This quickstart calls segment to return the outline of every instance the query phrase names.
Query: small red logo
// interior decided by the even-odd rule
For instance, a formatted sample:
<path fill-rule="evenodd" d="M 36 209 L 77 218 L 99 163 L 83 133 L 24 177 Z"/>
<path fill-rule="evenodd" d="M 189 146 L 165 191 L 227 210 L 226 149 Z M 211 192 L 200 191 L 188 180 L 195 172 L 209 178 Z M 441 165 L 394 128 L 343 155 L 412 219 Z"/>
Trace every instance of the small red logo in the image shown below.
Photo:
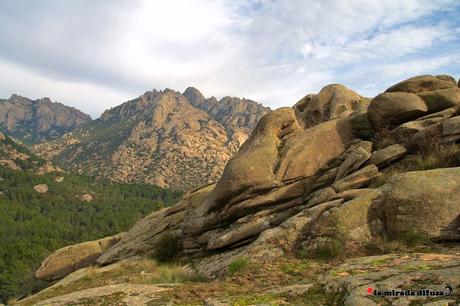
<path fill-rule="evenodd" d="M 372 289 L 374 288 L 368 287 L 367 290 L 368 294 L 372 294 L 374 290 Z"/>

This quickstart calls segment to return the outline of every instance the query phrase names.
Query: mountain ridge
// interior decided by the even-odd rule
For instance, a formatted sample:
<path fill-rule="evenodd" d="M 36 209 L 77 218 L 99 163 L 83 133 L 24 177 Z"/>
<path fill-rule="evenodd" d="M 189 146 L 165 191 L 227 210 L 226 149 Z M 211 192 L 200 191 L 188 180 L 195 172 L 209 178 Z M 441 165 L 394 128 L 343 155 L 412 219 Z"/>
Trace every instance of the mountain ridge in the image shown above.
<path fill-rule="evenodd" d="M 213 98 L 206 99 L 197 89 L 188 88 L 182 93 L 170 89 L 146 91 L 143 95 L 107 110 L 97 119 L 53 141 L 41 144 L 34 147 L 36 153 L 66 168 L 93 175 L 107 177 L 124 182 L 143 182 L 160 186 L 176 188 L 184 190 L 194 188 L 217 180 L 221 173 L 225 164 L 249 136 L 257 121 L 270 110 L 256 102 L 246 99 L 225 97 L 220 100 Z"/>
<path fill-rule="evenodd" d="M 46 97 L 33 100 L 13 93 L 9 99 L 0 99 L 0 127 L 2 131 L 28 144 L 34 144 L 43 141 L 54 139 L 70 131 L 91 121 L 91 117 L 76 108 L 57 102 L 53 102 L 50 98 Z"/>

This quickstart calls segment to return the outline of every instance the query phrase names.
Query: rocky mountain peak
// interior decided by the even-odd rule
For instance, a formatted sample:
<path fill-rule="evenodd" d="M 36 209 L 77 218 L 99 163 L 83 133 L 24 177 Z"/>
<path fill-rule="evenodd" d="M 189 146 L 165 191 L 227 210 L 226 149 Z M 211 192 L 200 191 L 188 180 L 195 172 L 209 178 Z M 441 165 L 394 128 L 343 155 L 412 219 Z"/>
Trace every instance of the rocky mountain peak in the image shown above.
<path fill-rule="evenodd" d="M 70 131 L 91 121 L 90 116 L 72 107 L 66 106 L 60 103 L 53 102 L 47 97 L 34 100 L 15 94 L 13 94 L 8 100 L 0 100 L 0 127 L 2 131 L 27 143 L 34 143 L 58 137 Z"/>
<path fill-rule="evenodd" d="M 36 147 L 37 152 L 68 168 L 100 176 L 106 176 L 120 181 L 149 183 L 165 187 L 171 187 L 185 190 L 217 180 L 221 174 L 225 164 L 249 136 L 256 123 L 269 109 L 253 101 L 227 97 L 218 102 L 215 98 L 207 99 L 196 89 L 189 86 L 183 94 L 170 89 L 148 91 L 136 98 L 104 112 L 101 117 L 85 127 L 74 132 L 65 139 Z"/>
<path fill-rule="evenodd" d="M 206 99 L 205 98 L 199 90 L 194 87 L 187 87 L 183 94 L 189 101 L 192 105 L 196 106 L 201 105 L 205 102 Z"/>

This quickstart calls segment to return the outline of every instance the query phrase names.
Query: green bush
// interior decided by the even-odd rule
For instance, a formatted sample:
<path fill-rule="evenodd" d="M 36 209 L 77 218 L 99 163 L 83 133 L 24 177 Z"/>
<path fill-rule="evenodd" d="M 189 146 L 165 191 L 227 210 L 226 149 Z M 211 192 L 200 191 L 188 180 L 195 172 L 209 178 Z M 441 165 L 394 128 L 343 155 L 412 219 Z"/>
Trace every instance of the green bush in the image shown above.
<path fill-rule="evenodd" d="M 413 229 L 409 231 L 405 233 L 404 233 L 400 239 L 403 242 L 409 247 L 413 247 L 419 245 L 427 244 L 431 244 L 431 240 L 429 239 L 427 235 L 415 229 Z"/>
<path fill-rule="evenodd" d="M 302 250 L 300 256 L 307 258 L 313 259 L 326 260 L 330 260 L 336 258 L 340 255 L 344 253 L 344 247 L 345 245 L 343 241 L 335 238 L 330 238 L 324 241 L 317 242 L 315 246 L 310 249 L 306 250 Z"/>
<path fill-rule="evenodd" d="M 374 131 L 369 122 L 366 114 L 362 114 L 354 117 L 351 121 L 351 125 L 353 134 L 363 140 L 373 140 L 376 136 Z"/>
<path fill-rule="evenodd" d="M 154 259 L 159 262 L 173 262 L 177 260 L 180 251 L 179 240 L 177 236 L 172 233 L 166 232 L 161 238 L 154 253 Z"/>
<path fill-rule="evenodd" d="M 376 255 L 387 254 L 397 252 L 406 251 L 407 249 L 404 244 L 400 241 L 394 240 L 389 240 L 386 235 L 382 237 L 374 237 L 364 245 L 364 249 L 368 255 Z"/>
<path fill-rule="evenodd" d="M 228 272 L 229 276 L 232 276 L 238 273 L 247 268 L 249 264 L 249 260 L 245 257 L 240 257 L 242 258 L 239 258 L 230 263 L 230 264 L 228 267 Z"/>
<path fill-rule="evenodd" d="M 176 264 L 165 264 L 163 265 L 158 265 L 153 273 L 152 271 L 153 276 L 148 281 L 148 283 L 157 284 L 171 284 L 175 283 L 196 282 L 206 282 L 210 280 L 205 277 L 190 269 L 185 268 Z"/>

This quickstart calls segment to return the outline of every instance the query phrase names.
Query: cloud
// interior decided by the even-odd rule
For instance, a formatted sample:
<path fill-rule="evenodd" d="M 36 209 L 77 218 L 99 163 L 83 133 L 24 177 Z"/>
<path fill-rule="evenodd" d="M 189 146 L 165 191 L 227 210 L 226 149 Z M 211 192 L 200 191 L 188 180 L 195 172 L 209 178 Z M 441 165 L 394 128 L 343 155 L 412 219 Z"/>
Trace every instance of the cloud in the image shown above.
<path fill-rule="evenodd" d="M 199 88 L 207 95 L 235 95 L 254 99 L 274 107 L 292 104 L 306 93 L 313 92 L 330 83 L 342 83 L 365 95 L 374 95 L 393 82 L 414 74 L 446 72 L 459 75 L 457 51 L 460 44 L 460 22 L 455 17 L 460 11 L 457 1 L 396 0 L 380 1 L 358 0 L 290 1 L 260 0 L 170 0 L 166 1 L 128 0 L 101 1 L 78 0 L 5 0 L 0 3 L 0 59 L 9 72 L 0 75 L 0 95 L 7 95 L 22 88 L 32 97 L 46 95 L 74 105 L 94 115 L 99 114 L 103 108 L 121 103 L 150 89 L 167 87 L 180 90 L 190 85 Z"/>
<path fill-rule="evenodd" d="M 23 96 L 37 98 L 46 97 L 51 97 L 54 102 L 59 102 L 84 110 L 94 118 L 98 117 L 104 110 L 120 104 L 120 102 L 129 100 L 134 97 L 130 93 L 124 92 L 90 83 L 68 81 L 66 80 L 57 80 L 48 78 L 40 74 L 34 73 L 27 69 L 4 62 L 0 61 L 0 72 L 5 76 L 0 83 L 0 92 L 5 94 L 2 98 L 7 98 L 10 94 L 15 93 Z M 49 93 L 53 93 L 52 98 Z"/>

